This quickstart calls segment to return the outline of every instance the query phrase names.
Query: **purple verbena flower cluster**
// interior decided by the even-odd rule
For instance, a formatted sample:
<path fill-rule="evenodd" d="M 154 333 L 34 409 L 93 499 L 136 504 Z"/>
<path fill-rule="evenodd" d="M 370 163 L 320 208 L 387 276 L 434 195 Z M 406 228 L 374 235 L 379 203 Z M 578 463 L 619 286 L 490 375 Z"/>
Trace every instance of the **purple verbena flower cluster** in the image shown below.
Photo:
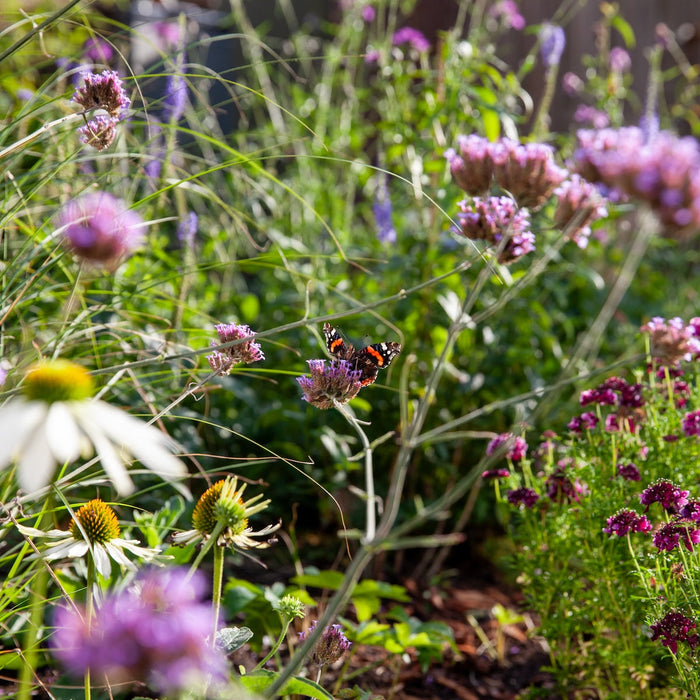
<path fill-rule="evenodd" d="M 521 143 L 505 138 L 492 142 L 478 135 L 458 136 L 458 149 L 447 149 L 445 155 L 456 183 L 469 195 L 484 195 L 489 191 L 493 183 L 510 194 L 520 206 L 534 209 L 542 205 L 553 193 L 556 187 L 566 179 L 568 172 L 554 163 L 553 150 L 549 145 L 538 143 Z"/>
<path fill-rule="evenodd" d="M 110 684 L 138 681 L 151 684 L 163 692 L 176 694 L 193 686 L 211 680 L 223 680 L 228 672 L 225 654 L 215 648 L 207 638 L 212 634 L 214 620 L 211 606 L 201 601 L 204 587 L 203 576 L 197 574 L 190 579 L 185 570 L 166 569 L 148 571 L 138 578 L 134 587 L 107 597 L 96 610 L 91 621 L 84 611 L 60 607 L 55 614 L 55 630 L 52 640 L 53 653 L 70 673 L 79 677 L 88 670 L 97 678 L 106 677 Z"/>
<path fill-rule="evenodd" d="M 334 663 L 340 659 L 351 647 L 351 643 L 343 633 L 342 626 L 338 624 L 334 624 L 326 627 L 314 648 L 312 654 L 312 660 L 317 664 L 322 666 Z M 312 634 L 317 626 L 317 621 L 314 620 L 307 631 L 299 633 L 299 639 L 304 640 L 306 636 Z"/>
<path fill-rule="evenodd" d="M 79 131 L 81 141 L 94 147 L 98 150 L 104 150 L 112 143 L 116 135 L 116 124 L 125 118 L 131 102 L 124 89 L 121 80 L 115 71 L 106 70 L 99 74 L 88 72 L 82 75 L 83 82 L 82 86 L 78 87 L 72 97 L 73 101 L 80 105 L 85 113 L 95 110 L 103 110 L 107 115 L 97 115 L 90 120 Z"/>
<path fill-rule="evenodd" d="M 325 410 L 346 403 L 356 396 L 362 387 L 361 378 L 362 372 L 353 368 L 353 364 L 345 360 L 331 360 L 327 366 L 326 359 L 313 359 L 307 361 L 310 369 L 310 376 L 297 377 L 297 381 L 304 392 L 303 399 L 315 407 Z"/>
<path fill-rule="evenodd" d="M 586 181 L 575 173 L 568 179 L 563 182 L 554 190 L 554 194 L 557 198 L 557 205 L 554 216 L 554 224 L 563 229 L 575 223 L 575 228 L 568 234 L 580 249 L 586 248 L 591 231 L 590 225 L 598 219 L 606 217 L 608 213 L 604 199 L 596 186 Z"/>
<path fill-rule="evenodd" d="M 700 227 L 700 147 L 693 137 L 680 138 L 669 132 L 662 131 L 649 137 L 640 127 L 625 127 L 619 129 L 581 130 L 577 133 L 579 145 L 573 156 L 573 161 L 578 172 L 589 181 L 598 182 L 622 194 L 647 202 L 671 232 L 687 231 Z"/>
<path fill-rule="evenodd" d="M 207 359 L 212 369 L 220 375 L 228 375 L 236 364 L 241 363 L 249 364 L 265 359 L 260 344 L 253 340 L 255 333 L 247 325 L 231 323 L 233 324 L 217 324 L 216 326 L 219 342 L 212 341 L 212 347 L 222 344 L 240 340 L 244 341 L 219 350 L 215 350 Z"/>
<path fill-rule="evenodd" d="M 392 38 L 392 43 L 395 47 L 404 44 L 409 44 L 409 46 L 419 53 L 426 53 L 430 48 L 430 43 L 424 35 L 417 29 L 408 26 L 399 29 L 395 32 Z"/>
<path fill-rule="evenodd" d="M 498 262 L 505 264 L 514 262 L 524 255 L 535 250 L 535 236 L 529 229 L 529 212 L 525 208 L 518 209 L 514 201 L 507 197 L 473 197 L 472 201 L 465 199 L 459 202 L 460 213 L 458 215 L 459 233 L 472 240 L 483 240 L 498 250 Z"/>
<path fill-rule="evenodd" d="M 510 29 L 521 30 L 525 28 L 526 23 L 524 17 L 520 14 L 517 4 L 512 0 L 499 0 L 489 9 L 488 16 L 499 23 L 503 29 Z"/>

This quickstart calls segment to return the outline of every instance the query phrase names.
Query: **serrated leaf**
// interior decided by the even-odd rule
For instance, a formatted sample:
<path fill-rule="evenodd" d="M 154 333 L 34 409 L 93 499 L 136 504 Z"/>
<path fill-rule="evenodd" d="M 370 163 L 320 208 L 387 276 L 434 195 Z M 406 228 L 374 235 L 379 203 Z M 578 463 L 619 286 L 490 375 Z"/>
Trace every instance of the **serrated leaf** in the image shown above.
<path fill-rule="evenodd" d="M 248 627 L 226 627 L 217 631 L 215 639 L 216 646 L 228 653 L 235 651 L 243 645 L 255 635 Z"/>
<path fill-rule="evenodd" d="M 304 678 L 294 677 L 285 683 L 283 687 L 278 691 L 278 695 L 296 694 L 321 700 L 333 700 L 333 696 L 326 691 L 319 685 L 314 682 Z M 280 675 L 276 672 L 260 670 L 254 673 L 245 675 L 240 677 L 240 682 L 249 690 L 256 692 L 262 692 L 271 686 Z"/>

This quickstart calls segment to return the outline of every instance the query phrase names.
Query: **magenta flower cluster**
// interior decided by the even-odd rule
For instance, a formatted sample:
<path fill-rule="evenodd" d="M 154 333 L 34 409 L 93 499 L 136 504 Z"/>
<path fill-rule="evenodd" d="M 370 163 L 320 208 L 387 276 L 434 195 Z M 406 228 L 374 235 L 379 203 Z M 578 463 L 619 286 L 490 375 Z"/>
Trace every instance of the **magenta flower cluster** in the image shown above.
<path fill-rule="evenodd" d="M 124 89 L 121 80 L 115 71 L 106 70 L 99 74 L 87 72 L 83 74 L 83 84 L 77 89 L 72 97 L 73 101 L 80 105 L 85 113 L 95 110 L 101 110 L 107 113 L 95 115 L 77 130 L 82 142 L 92 146 L 99 150 L 104 150 L 113 142 L 116 135 L 116 125 L 125 118 L 131 102 Z"/>
<path fill-rule="evenodd" d="M 472 240 L 484 240 L 498 251 L 498 262 L 505 264 L 514 262 L 526 254 L 535 250 L 535 236 L 529 229 L 529 212 L 525 208 L 518 209 L 515 202 L 508 197 L 474 197 L 470 200 L 464 199 L 458 203 L 460 210 L 457 216 L 459 227 L 459 233 Z"/>
<path fill-rule="evenodd" d="M 608 414 L 605 418 L 605 430 L 609 432 L 617 432 L 621 430 L 635 431 L 636 422 L 644 418 L 644 406 L 646 402 L 644 398 L 642 385 L 638 383 L 631 384 L 619 377 L 611 377 L 596 388 L 582 391 L 580 397 L 580 405 L 584 407 L 592 404 L 600 406 L 614 406 L 617 412 Z M 594 412 L 585 412 L 573 418 L 568 425 L 569 429 L 576 434 L 580 434 L 585 430 L 592 430 L 600 420 Z"/>
<path fill-rule="evenodd" d="M 505 448 L 504 455 L 510 461 L 516 463 L 520 462 L 526 455 L 528 449 L 528 445 L 524 438 L 515 435 L 511 433 L 502 433 L 490 441 L 486 448 L 486 454 L 490 456 L 501 449 Z"/>
<path fill-rule="evenodd" d="M 430 43 L 422 32 L 412 27 L 407 26 L 397 30 L 392 37 L 392 45 L 397 46 L 407 44 L 412 48 L 419 53 L 426 53 L 430 48 Z"/>
<path fill-rule="evenodd" d="M 512 0 L 498 0 L 495 4 L 491 6 L 488 13 L 489 17 L 499 22 L 502 28 L 520 30 L 524 29 L 526 24 L 524 17 L 520 14 L 517 4 Z"/>
<path fill-rule="evenodd" d="M 661 619 L 650 625 L 651 636 L 652 642 L 660 638 L 663 645 L 669 649 L 674 655 L 677 654 L 679 642 L 685 644 L 692 650 L 696 648 L 700 643 L 700 636 L 696 633 L 691 634 L 691 630 L 695 629 L 697 625 L 695 621 L 679 611 L 674 611 L 668 613 Z"/>
<path fill-rule="evenodd" d="M 634 532 L 646 533 L 652 529 L 652 525 L 645 515 L 639 515 L 631 509 L 623 509 L 607 519 L 607 523 L 603 530 L 606 534 L 621 537 Z"/>
<path fill-rule="evenodd" d="M 95 679 L 107 678 L 110 684 L 139 681 L 153 686 L 163 692 L 177 694 L 188 689 L 192 684 L 224 679 L 227 674 L 226 656 L 207 639 L 212 633 L 214 620 L 211 605 L 201 602 L 204 591 L 204 577 L 197 573 L 191 579 L 184 569 L 150 570 L 140 575 L 134 586 L 123 592 L 108 596 L 96 610 L 91 622 L 83 609 L 59 608 L 55 616 L 52 643 L 53 654 L 71 675 L 82 676 L 89 670 Z"/>
<path fill-rule="evenodd" d="M 653 359 L 660 364 L 666 366 L 675 365 L 683 360 L 688 361 L 692 360 L 694 356 L 700 355 L 700 340 L 699 325 L 700 319 L 692 319 L 688 325 L 678 316 L 667 320 L 661 317 L 654 317 L 640 328 L 641 332 L 648 334 L 650 338 L 650 351 Z"/>
<path fill-rule="evenodd" d="M 632 197 L 647 202 L 670 231 L 689 231 L 700 226 L 700 147 L 693 137 L 678 137 L 669 132 L 662 131 L 650 137 L 639 127 L 625 127 L 619 129 L 581 130 L 577 133 L 579 145 L 573 157 L 576 169 L 587 180 L 600 183 L 624 196 Z"/>

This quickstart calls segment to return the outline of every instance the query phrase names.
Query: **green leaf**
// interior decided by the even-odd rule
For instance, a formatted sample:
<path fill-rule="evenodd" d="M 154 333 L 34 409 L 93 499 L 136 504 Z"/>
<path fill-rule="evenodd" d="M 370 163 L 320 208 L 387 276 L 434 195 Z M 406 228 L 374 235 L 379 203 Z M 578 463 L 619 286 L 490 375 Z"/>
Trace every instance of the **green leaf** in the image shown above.
<path fill-rule="evenodd" d="M 291 582 L 300 585 L 311 586 L 333 590 L 337 590 L 343 582 L 344 577 L 341 572 L 331 571 L 325 571 L 314 574 L 302 574 L 291 579 Z"/>
<path fill-rule="evenodd" d="M 217 631 L 215 640 L 217 647 L 221 648 L 227 653 L 233 652 L 242 646 L 255 635 L 253 631 L 246 627 L 226 627 Z"/>
<path fill-rule="evenodd" d="M 279 695 L 296 694 L 321 700 L 333 700 L 333 696 L 326 691 L 319 685 L 307 679 L 298 677 L 294 677 L 285 683 L 283 687 L 278 691 Z M 261 670 L 252 674 L 241 676 L 240 681 L 247 689 L 256 692 L 261 692 L 270 687 L 280 675 L 276 672 Z"/>

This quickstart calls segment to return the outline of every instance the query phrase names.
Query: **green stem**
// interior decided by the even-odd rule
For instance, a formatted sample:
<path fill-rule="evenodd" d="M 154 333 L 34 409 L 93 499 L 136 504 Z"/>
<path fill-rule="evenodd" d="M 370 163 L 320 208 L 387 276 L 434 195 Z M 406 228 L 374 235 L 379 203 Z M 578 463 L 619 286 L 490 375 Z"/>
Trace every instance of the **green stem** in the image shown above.
<path fill-rule="evenodd" d="M 216 641 L 221 604 L 224 562 L 224 548 L 215 544 L 214 549 L 213 584 L 212 597 L 214 617 L 214 627 L 212 637 L 212 646 Z"/>
<path fill-rule="evenodd" d="M 283 627 L 281 632 L 277 640 L 267 655 L 258 663 L 254 669 L 256 671 L 260 670 L 272 656 L 276 653 L 285 637 L 287 633 L 288 629 L 290 625 L 291 619 L 287 619 L 283 617 Z"/>
<path fill-rule="evenodd" d="M 38 560 L 38 569 L 35 575 L 28 602 L 30 614 L 24 638 L 23 649 L 23 663 L 19 671 L 17 700 L 31 700 L 32 693 L 35 677 L 35 669 L 38 665 L 40 654 L 39 642 L 43 623 L 43 614 L 46 603 L 46 594 L 48 589 L 49 573 L 44 560 Z M 48 521 L 53 508 L 53 497 L 49 493 L 34 526 L 40 530 L 43 524 Z"/>
<path fill-rule="evenodd" d="M 96 579 L 95 570 L 95 561 L 92 552 L 88 552 L 87 557 L 86 601 L 86 606 L 87 626 L 89 630 L 93 624 L 94 612 L 94 600 L 93 591 Z M 91 700 L 91 680 L 90 669 L 87 668 L 84 675 L 84 694 L 85 700 Z"/>

